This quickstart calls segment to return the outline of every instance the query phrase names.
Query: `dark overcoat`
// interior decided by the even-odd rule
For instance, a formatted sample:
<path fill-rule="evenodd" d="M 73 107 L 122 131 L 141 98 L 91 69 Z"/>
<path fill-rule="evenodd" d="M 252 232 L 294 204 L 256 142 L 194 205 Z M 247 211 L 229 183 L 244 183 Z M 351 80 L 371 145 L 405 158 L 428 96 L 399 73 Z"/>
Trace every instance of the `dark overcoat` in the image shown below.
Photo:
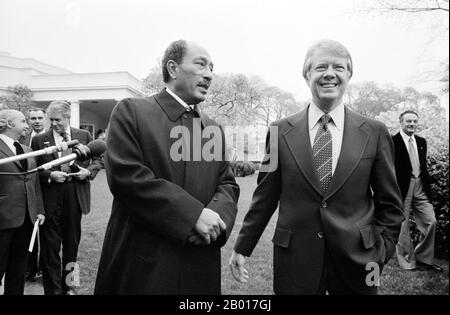
<path fill-rule="evenodd" d="M 95 294 L 221 294 L 221 260 L 220 249 L 225 243 L 232 229 L 237 211 L 239 189 L 225 156 L 225 146 L 223 132 L 211 119 L 194 111 L 189 112 L 164 90 L 158 94 L 147 98 L 122 100 L 113 110 L 108 130 L 105 164 L 108 183 L 114 198 L 111 215 L 107 228 L 97 275 Z M 210 245 L 193 246 L 187 241 L 204 207 L 217 212 L 226 224 L 226 232 Z M 193 143 L 199 139 L 192 136 L 195 128 L 205 131 L 208 126 L 218 131 L 219 149 L 219 159 L 207 162 L 204 155 L 199 157 Z M 186 141 L 184 149 L 190 148 L 189 158 L 179 160 L 181 141 Z M 181 137 L 181 130 L 188 130 L 187 137 Z M 203 137 L 201 144 L 204 148 L 208 139 Z"/>

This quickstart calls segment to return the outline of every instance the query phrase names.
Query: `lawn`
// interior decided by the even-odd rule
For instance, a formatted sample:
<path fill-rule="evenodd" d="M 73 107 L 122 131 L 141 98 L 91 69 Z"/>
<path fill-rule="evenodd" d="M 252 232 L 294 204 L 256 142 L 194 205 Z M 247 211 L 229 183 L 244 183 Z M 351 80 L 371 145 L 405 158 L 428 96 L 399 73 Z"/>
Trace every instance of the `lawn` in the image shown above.
<path fill-rule="evenodd" d="M 227 264 L 232 248 L 243 219 L 249 206 L 256 183 L 256 175 L 243 178 L 236 178 L 241 188 L 241 194 L 239 202 L 239 211 L 234 228 L 229 240 L 222 250 L 222 294 L 241 294 L 258 295 L 273 294 L 272 287 L 272 245 L 271 241 L 276 220 L 276 213 L 270 222 L 252 255 L 247 262 L 251 280 L 246 284 L 238 284 L 232 277 Z M 79 294 L 92 294 L 94 288 L 96 273 L 105 231 L 111 209 L 112 197 L 107 185 L 104 171 L 102 171 L 93 182 L 92 189 L 92 212 L 82 218 L 82 235 L 79 253 L 79 260 L 81 276 L 81 289 Z M 380 294 L 399 295 L 427 294 L 440 295 L 449 295 L 449 288 L 448 261 L 439 259 L 439 264 L 445 267 L 445 272 L 439 273 L 428 271 L 405 271 L 400 269 L 396 259 L 392 259 L 384 269 L 381 280 Z M 39 292 L 38 289 L 31 292 Z"/>

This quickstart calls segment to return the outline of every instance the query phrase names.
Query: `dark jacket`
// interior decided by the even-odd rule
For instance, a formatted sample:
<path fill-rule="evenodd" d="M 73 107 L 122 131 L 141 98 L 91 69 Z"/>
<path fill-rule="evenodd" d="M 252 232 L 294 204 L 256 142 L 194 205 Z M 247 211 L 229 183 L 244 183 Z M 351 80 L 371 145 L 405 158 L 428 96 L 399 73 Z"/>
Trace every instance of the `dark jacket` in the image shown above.
<path fill-rule="evenodd" d="M 45 214 L 39 180 L 36 173 L 25 175 L 4 175 L 0 174 L 0 230 L 15 228 L 22 226 L 26 215 L 29 215 L 31 222 L 35 222 L 38 214 Z M 0 172 L 7 173 L 22 173 L 20 161 L 16 161 L 0 165 Z M 10 157 L 15 155 L 6 144 L 0 138 L 0 159 Z M 30 170 L 36 168 L 36 163 L 34 158 L 27 158 L 28 166 Z M 31 149 L 23 145 L 24 153 L 31 152 Z"/>
<path fill-rule="evenodd" d="M 411 179 L 412 173 L 412 168 L 408 152 L 400 132 L 392 137 L 395 149 L 395 163 L 396 175 L 399 187 L 402 194 L 402 200 L 404 201 L 407 194 Z M 416 141 L 418 151 L 421 173 L 420 177 L 421 177 L 424 190 L 429 200 L 431 201 L 430 177 L 427 168 L 426 158 L 427 152 L 427 144 L 425 139 L 414 134 Z"/>
<path fill-rule="evenodd" d="M 60 198 L 56 198 L 59 190 L 55 187 L 60 184 L 49 180 L 51 171 L 60 171 L 62 166 L 57 166 L 50 170 L 40 172 L 39 175 L 44 201 L 48 216 L 52 215 L 54 210 L 58 207 L 57 203 Z M 91 200 L 90 193 L 90 179 L 87 178 L 82 181 L 74 180 L 79 204 L 83 214 L 89 213 Z M 52 129 L 42 134 L 33 137 L 32 142 L 32 149 L 36 151 L 50 146 L 54 146 L 55 142 Z M 87 169 L 91 172 L 91 179 L 95 178 L 98 172 L 102 168 L 103 162 L 101 157 L 95 156 L 88 160 L 75 162 L 80 166 Z M 75 128 L 71 128 L 71 139 L 80 141 L 78 143 L 85 145 L 92 141 L 92 137 L 88 131 Z M 38 166 L 44 164 L 59 158 L 58 157 L 58 153 L 56 152 L 49 155 L 42 155 L 37 157 Z"/>
<path fill-rule="evenodd" d="M 274 290 L 276 294 L 316 294 L 322 274 L 326 257 L 325 253 L 326 247 L 331 257 L 329 261 L 352 290 L 362 294 L 372 292 L 373 287 L 368 287 L 365 282 L 367 274 L 366 265 L 370 262 L 378 263 L 380 271 L 394 252 L 401 225 L 404 218 L 400 193 L 395 177 L 393 144 L 386 127 L 380 122 L 360 116 L 346 107 L 343 140 L 339 158 L 331 183 L 326 193 L 322 193 L 318 176 L 314 166 L 311 144 L 309 137 L 307 109 L 299 113 L 274 123 L 278 130 L 277 168 L 272 172 L 259 172 L 258 185 L 254 193 L 251 206 L 245 218 L 235 246 L 235 252 L 250 256 L 273 213 L 279 205 L 278 220 L 273 238 L 274 248 Z"/>
<path fill-rule="evenodd" d="M 95 294 L 221 294 L 221 256 L 220 249 L 225 243 L 231 232 L 235 220 L 239 190 L 228 162 L 224 160 L 225 146 L 223 131 L 218 135 L 223 139 L 219 147 L 221 161 L 175 161 L 171 155 L 171 149 L 181 142 L 179 133 L 171 134 L 178 128 L 184 125 L 192 136 L 195 113 L 187 111 L 164 90 L 158 94 L 148 98 L 122 100 L 113 110 L 108 130 L 106 160 L 106 172 L 109 186 L 114 198 L 111 215 L 106 233 L 96 280 Z M 196 246 L 186 242 L 205 206 L 217 212 L 227 225 L 226 231 L 211 245 Z M 216 126 L 213 120 L 201 115 L 202 128 Z"/>

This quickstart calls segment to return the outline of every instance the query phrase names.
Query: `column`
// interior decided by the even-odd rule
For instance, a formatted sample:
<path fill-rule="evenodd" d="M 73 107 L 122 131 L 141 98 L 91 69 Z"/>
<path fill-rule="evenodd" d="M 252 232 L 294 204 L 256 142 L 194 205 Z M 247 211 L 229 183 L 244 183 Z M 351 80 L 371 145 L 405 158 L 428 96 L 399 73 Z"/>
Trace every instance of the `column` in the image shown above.
<path fill-rule="evenodd" d="M 80 124 L 80 101 L 76 100 L 72 100 L 74 101 L 70 101 L 71 107 L 71 113 L 70 124 L 72 127 L 79 128 Z"/>

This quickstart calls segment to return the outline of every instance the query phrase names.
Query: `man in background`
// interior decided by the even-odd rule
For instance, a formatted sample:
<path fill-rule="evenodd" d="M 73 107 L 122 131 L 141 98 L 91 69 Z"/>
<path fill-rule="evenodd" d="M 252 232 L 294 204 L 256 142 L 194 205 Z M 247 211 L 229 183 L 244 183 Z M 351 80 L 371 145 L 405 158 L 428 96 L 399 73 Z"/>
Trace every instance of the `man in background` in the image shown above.
<path fill-rule="evenodd" d="M 36 167 L 35 158 L 28 158 L 0 165 L 0 278 L 5 274 L 4 295 L 22 295 L 24 290 L 25 276 L 29 244 L 34 223 L 37 219 L 42 226 L 45 219 L 40 185 L 36 173 L 28 174 L 23 173 Z M 32 151 L 28 147 L 21 145 L 18 141 L 20 137 L 24 136 L 28 129 L 24 115 L 19 111 L 7 109 L 0 111 L 0 159 L 16 156 Z"/>
<path fill-rule="evenodd" d="M 400 267 L 407 270 L 413 270 L 419 265 L 421 268 L 442 272 L 443 268 L 434 263 L 435 237 L 437 223 L 431 199 L 430 178 L 427 168 L 427 144 L 425 139 L 415 134 L 416 133 L 419 120 L 418 114 L 410 109 L 400 114 L 399 120 L 401 129 L 393 138 L 395 149 L 395 164 L 397 180 L 402 194 L 406 219 L 402 224 L 399 240 L 397 246 L 397 257 Z M 409 219 L 411 212 L 413 215 L 418 229 L 421 235 L 420 240 L 415 249 L 411 239 Z"/>
<path fill-rule="evenodd" d="M 31 142 L 34 137 L 45 132 L 44 124 L 45 122 L 45 109 L 34 107 L 28 111 L 28 125 L 31 126 L 31 132 L 28 132 L 25 136 L 20 139 L 20 143 L 29 147 L 31 147 Z M 28 259 L 27 272 L 26 280 L 34 282 L 38 280 L 42 275 L 42 271 L 40 267 L 39 258 L 39 237 L 37 237 L 32 251 L 29 255 Z"/>
<path fill-rule="evenodd" d="M 79 266 L 77 262 L 77 257 L 81 234 L 81 222 L 82 214 L 88 214 L 90 210 L 90 183 L 102 167 L 102 158 L 94 156 L 89 160 L 64 164 L 39 173 L 45 207 L 47 211 L 47 221 L 40 234 L 41 242 L 41 256 L 44 290 L 45 294 L 54 295 L 66 294 L 71 295 L 76 294 L 79 287 Z M 50 123 L 50 130 L 33 138 L 32 143 L 33 150 L 38 150 L 73 140 L 78 140 L 80 144 L 85 145 L 92 141 L 92 137 L 88 131 L 70 127 L 71 108 L 69 103 L 65 101 L 52 101 L 47 108 L 47 117 Z M 65 151 L 37 157 L 38 166 L 47 163 L 71 153 L 71 149 Z M 62 262 L 59 254 L 62 245 Z"/>

